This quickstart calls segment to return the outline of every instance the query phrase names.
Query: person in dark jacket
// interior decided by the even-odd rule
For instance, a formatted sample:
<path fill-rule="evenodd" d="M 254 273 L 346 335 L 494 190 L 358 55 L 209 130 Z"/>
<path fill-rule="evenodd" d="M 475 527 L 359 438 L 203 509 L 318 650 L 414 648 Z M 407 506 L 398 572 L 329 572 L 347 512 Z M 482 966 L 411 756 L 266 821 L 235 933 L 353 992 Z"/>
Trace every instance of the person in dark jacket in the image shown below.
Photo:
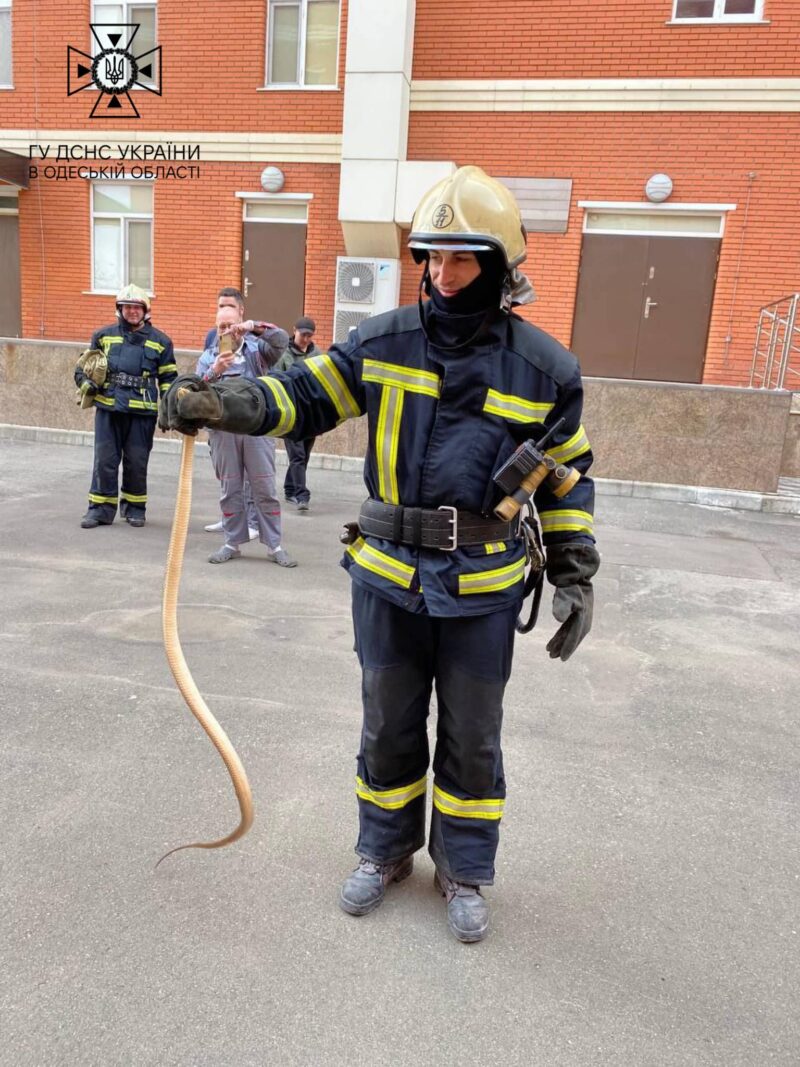
<path fill-rule="evenodd" d="M 316 438 L 312 437 L 301 441 L 294 441 L 287 438 L 284 443 L 287 454 L 288 466 L 284 481 L 284 494 L 287 502 L 296 504 L 297 511 L 309 511 L 310 493 L 307 487 L 307 467 Z M 314 320 L 306 316 L 301 316 L 295 323 L 292 337 L 285 351 L 273 368 L 277 371 L 286 371 L 297 362 L 318 354 L 320 350 L 312 340 L 317 329 Z"/>
<path fill-rule="evenodd" d="M 144 290 L 129 284 L 116 297 L 117 322 L 95 331 L 89 348 L 104 351 L 108 364 L 105 384 L 99 385 L 86 375 L 80 366 L 76 367 L 74 377 L 81 392 L 93 399 L 95 410 L 94 462 L 88 509 L 80 524 L 85 529 L 112 524 L 118 510 L 132 527 L 144 527 L 147 499 L 147 470 L 155 429 L 159 397 L 177 376 L 172 340 L 153 326 L 150 320 L 150 300 Z M 122 484 L 119 490 L 119 464 L 122 468 Z"/>
<path fill-rule="evenodd" d="M 331 429 L 344 419 L 366 414 L 370 430 L 364 477 L 369 494 L 342 560 L 351 577 L 356 648 L 362 670 L 363 725 L 355 779 L 359 813 L 358 866 L 341 887 L 340 906 L 351 915 L 366 915 L 382 902 L 387 886 L 411 874 L 414 853 L 424 845 L 429 756 L 426 726 L 432 689 L 436 686 L 438 717 L 428 849 L 436 867 L 435 884 L 446 900 L 449 928 L 461 942 L 480 941 L 488 929 L 488 904 L 480 888 L 492 884 L 506 790 L 500 741 L 504 690 L 510 674 L 516 626 L 525 585 L 526 547 L 516 522 L 496 519 L 494 509 L 506 494 L 493 479 L 520 444 L 552 430 L 545 449 L 556 465 L 572 465 L 577 480 L 554 488 L 545 479 L 533 495 L 542 526 L 548 580 L 554 585 L 553 614 L 561 625 L 547 646 L 550 657 L 567 661 L 592 626 L 592 578 L 599 564 L 593 530 L 593 485 L 587 474 L 593 455 L 581 421 L 582 385 L 578 361 L 552 337 L 512 313 L 512 305 L 532 299 L 531 286 L 517 268 L 526 256 L 526 237 L 517 204 L 508 189 L 476 167 L 462 167 L 427 193 L 415 213 L 409 242 L 414 258 L 423 265 L 419 303 L 364 320 L 343 345 L 258 381 L 210 384 L 188 375 L 170 389 L 159 425 L 192 434 L 208 422 L 237 432 L 305 438 Z"/>

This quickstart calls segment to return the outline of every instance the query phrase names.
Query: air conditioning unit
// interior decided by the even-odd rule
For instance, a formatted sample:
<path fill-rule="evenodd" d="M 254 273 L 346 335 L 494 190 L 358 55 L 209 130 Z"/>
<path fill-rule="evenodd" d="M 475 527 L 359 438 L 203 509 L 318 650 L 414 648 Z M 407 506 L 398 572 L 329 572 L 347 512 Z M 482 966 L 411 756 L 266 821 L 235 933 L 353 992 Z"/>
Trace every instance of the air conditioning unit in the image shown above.
<path fill-rule="evenodd" d="M 333 335 L 334 342 L 346 342 L 350 331 L 366 318 L 396 308 L 399 300 L 400 269 L 399 260 L 352 257 L 337 257 L 336 290 Z"/>

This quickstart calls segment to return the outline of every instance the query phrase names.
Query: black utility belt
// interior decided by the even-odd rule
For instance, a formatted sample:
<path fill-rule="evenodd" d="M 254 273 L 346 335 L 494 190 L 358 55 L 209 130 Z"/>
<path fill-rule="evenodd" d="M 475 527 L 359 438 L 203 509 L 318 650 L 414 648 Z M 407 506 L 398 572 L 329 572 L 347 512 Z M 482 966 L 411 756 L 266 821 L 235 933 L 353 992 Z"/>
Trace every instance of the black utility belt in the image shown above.
<path fill-rule="evenodd" d="M 451 551 L 462 545 L 472 545 L 512 539 L 517 536 L 517 519 L 506 522 L 448 506 L 432 509 L 388 504 L 368 498 L 362 505 L 358 522 L 359 529 L 362 534 L 413 546 Z"/>
<path fill-rule="evenodd" d="M 139 389 L 145 388 L 151 378 L 142 376 L 135 376 L 122 372 L 112 372 L 109 377 L 109 384 Z"/>

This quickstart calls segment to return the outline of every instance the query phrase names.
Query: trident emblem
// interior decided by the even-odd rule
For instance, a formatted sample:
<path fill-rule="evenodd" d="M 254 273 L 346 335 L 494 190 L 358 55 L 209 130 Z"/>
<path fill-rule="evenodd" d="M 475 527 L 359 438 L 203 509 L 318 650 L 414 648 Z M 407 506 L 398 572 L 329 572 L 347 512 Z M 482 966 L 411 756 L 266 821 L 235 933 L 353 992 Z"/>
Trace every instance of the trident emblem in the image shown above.
<path fill-rule="evenodd" d="M 123 79 L 124 73 L 124 57 L 121 55 L 117 57 L 112 55 L 105 58 L 105 77 L 110 84 L 116 85 Z"/>

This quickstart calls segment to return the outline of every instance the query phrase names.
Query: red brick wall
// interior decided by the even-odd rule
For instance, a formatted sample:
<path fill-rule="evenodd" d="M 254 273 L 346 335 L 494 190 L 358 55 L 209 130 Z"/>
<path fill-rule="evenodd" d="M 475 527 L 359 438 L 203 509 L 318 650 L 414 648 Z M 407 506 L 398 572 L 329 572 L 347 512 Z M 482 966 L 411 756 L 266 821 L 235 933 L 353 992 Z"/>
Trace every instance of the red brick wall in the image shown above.
<path fill-rule="evenodd" d="M 759 307 L 798 289 L 800 282 L 800 207 L 795 194 L 800 178 L 800 160 L 794 150 L 800 131 L 800 118 L 787 114 L 647 113 L 546 114 L 414 113 L 411 118 L 409 159 L 451 159 L 460 164 L 476 163 L 495 175 L 573 178 L 572 205 L 567 234 L 531 233 L 527 268 L 539 299 L 522 313 L 569 345 L 577 284 L 583 217 L 578 200 L 644 201 L 644 183 L 653 172 L 666 171 L 674 180 L 673 202 L 735 203 L 738 209 L 727 216 L 711 323 L 705 381 L 737 385 L 748 383 Z M 746 233 L 742 236 L 750 172 L 755 172 Z M 403 298 L 411 296 L 411 285 L 405 271 Z M 733 311 L 730 345 L 724 343 Z"/>
<path fill-rule="evenodd" d="M 198 348 L 205 330 L 212 325 L 217 290 L 224 285 L 241 286 L 242 202 L 233 195 L 238 191 L 260 191 L 261 164 L 229 163 L 202 163 L 200 180 L 157 181 L 154 192 L 154 322 L 181 347 Z M 87 340 L 94 328 L 114 319 L 113 298 L 86 294 L 91 285 L 90 214 L 89 183 L 77 179 L 66 181 L 41 180 L 19 195 L 23 336 Z M 336 255 L 344 252 L 337 218 L 339 167 L 331 165 L 284 165 L 287 191 L 314 193 L 309 206 L 306 311 L 318 319 L 320 343 L 330 340 Z M 252 314 L 269 316 L 270 308 L 251 307 Z"/>
<path fill-rule="evenodd" d="M 755 25 L 716 24 L 668 25 L 674 7 L 671 0 L 526 0 L 489 5 L 483 0 L 460 0 L 457 6 L 437 0 L 417 0 L 413 75 L 414 79 L 517 78 L 734 77 L 797 76 L 796 42 L 800 31 L 800 6 L 796 0 L 765 0 L 765 24 Z"/>
<path fill-rule="evenodd" d="M 163 49 L 163 96 L 137 90 L 133 98 L 143 117 L 135 123 L 138 130 L 183 130 L 337 132 L 342 128 L 342 90 L 256 92 L 265 82 L 266 0 L 238 0 L 220 5 L 219 0 L 196 0 L 188 4 L 162 0 L 158 5 L 157 38 Z M 98 121 L 88 118 L 95 95 L 93 90 L 66 97 L 66 45 L 91 52 L 90 0 L 15 0 L 13 6 L 14 92 L 0 92 L 0 128 L 98 129 Z M 344 33 L 348 2 L 342 0 L 339 69 L 339 87 L 344 85 Z"/>

